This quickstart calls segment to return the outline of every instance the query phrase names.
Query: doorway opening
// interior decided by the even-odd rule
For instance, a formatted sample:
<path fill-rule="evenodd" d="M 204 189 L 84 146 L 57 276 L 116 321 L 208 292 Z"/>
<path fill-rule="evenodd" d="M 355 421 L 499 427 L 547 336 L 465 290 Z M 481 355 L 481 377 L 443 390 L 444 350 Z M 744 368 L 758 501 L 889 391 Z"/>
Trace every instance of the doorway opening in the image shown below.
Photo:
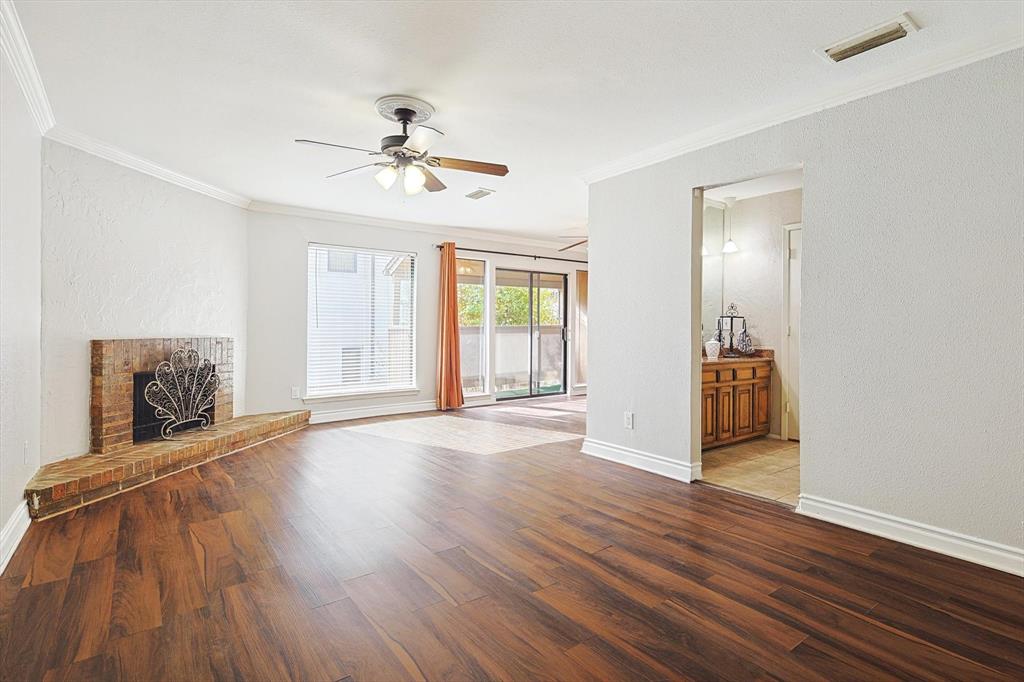
<path fill-rule="evenodd" d="M 699 214 L 695 205 L 695 230 L 701 230 L 701 308 L 700 391 L 701 475 L 704 482 L 795 506 L 800 492 L 800 422 L 799 375 L 802 237 L 802 169 L 794 169 L 696 191 L 695 200 L 702 202 Z"/>
<path fill-rule="evenodd" d="M 567 335 L 566 331 L 567 307 L 567 274 L 505 269 L 498 268 L 495 272 L 495 398 L 500 400 L 566 393 Z"/>

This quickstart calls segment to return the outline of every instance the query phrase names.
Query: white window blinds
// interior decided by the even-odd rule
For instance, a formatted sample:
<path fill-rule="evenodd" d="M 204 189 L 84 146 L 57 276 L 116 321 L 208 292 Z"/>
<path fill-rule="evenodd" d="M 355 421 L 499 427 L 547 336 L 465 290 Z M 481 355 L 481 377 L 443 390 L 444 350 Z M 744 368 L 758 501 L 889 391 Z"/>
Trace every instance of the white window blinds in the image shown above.
<path fill-rule="evenodd" d="M 415 254 L 350 248 L 310 243 L 308 249 L 307 373 L 307 395 L 311 397 L 415 388 Z"/>

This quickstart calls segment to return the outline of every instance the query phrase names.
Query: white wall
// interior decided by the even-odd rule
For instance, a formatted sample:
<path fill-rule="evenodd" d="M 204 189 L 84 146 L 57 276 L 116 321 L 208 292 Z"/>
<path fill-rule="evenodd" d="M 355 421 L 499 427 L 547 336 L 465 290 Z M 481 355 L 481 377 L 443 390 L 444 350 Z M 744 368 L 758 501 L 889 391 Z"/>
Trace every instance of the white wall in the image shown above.
<path fill-rule="evenodd" d="M 47 139 L 43 144 L 42 326 L 43 414 L 42 459 L 44 463 L 89 452 L 90 339 L 214 335 L 232 336 L 235 340 L 235 415 L 245 414 L 247 276 L 246 211 Z"/>
<path fill-rule="evenodd" d="M 23 502 L 24 485 L 38 469 L 40 458 L 40 232 L 40 155 L 41 137 L 5 56 L 0 58 L 0 245 L 0 527 L 4 524 Z"/>
<path fill-rule="evenodd" d="M 723 290 L 723 263 L 727 256 L 721 252 L 724 241 L 723 233 L 724 209 L 711 205 L 705 205 L 703 211 L 703 246 L 708 250 L 708 255 L 702 257 L 702 320 L 703 340 L 707 341 L 714 337 L 718 318 L 725 310 L 722 302 Z"/>
<path fill-rule="evenodd" d="M 575 258 L 579 255 L 550 253 L 534 246 L 452 237 L 442 234 L 391 228 L 294 215 L 249 211 L 249 292 L 247 404 L 250 413 L 303 409 L 313 410 L 315 420 L 347 418 L 378 413 L 432 409 L 435 399 L 439 271 L 440 257 L 435 245 L 447 240 L 455 241 L 459 246 Z M 408 393 L 305 402 L 291 397 L 292 386 L 305 393 L 306 354 L 307 246 L 309 242 L 417 253 L 416 350 L 417 390 Z M 490 281 L 495 267 L 570 273 L 587 265 L 464 252 L 459 255 L 488 261 Z M 569 276 L 570 306 L 574 300 L 575 277 Z"/>
<path fill-rule="evenodd" d="M 1020 141 L 1024 136 L 1024 52 L 1018 50 L 594 184 L 590 195 L 591 339 L 588 438 L 678 462 L 699 461 L 699 434 L 693 433 L 693 373 L 698 366 L 694 281 L 699 282 L 700 255 L 691 251 L 691 198 L 677 189 L 724 183 L 803 163 L 802 441 L 802 493 L 1016 547 L 1024 546 L 1024 419 L 1024 356 L 1017 347 L 1024 336 L 1024 187 Z M 624 409 L 636 411 L 636 430 L 621 428 Z"/>
<path fill-rule="evenodd" d="M 777 358 L 781 357 L 783 337 L 783 266 L 786 248 L 782 225 L 801 222 L 801 190 L 797 189 L 737 201 L 730 211 L 732 220 L 732 236 L 740 250 L 736 253 L 724 255 L 722 295 L 723 307 L 735 302 L 741 315 L 745 316 L 749 333 L 755 346 L 774 350 Z M 772 400 L 776 408 L 772 412 L 770 433 L 777 435 L 781 434 L 782 400 L 782 379 L 779 373 L 780 364 L 776 362 L 773 373 Z"/>

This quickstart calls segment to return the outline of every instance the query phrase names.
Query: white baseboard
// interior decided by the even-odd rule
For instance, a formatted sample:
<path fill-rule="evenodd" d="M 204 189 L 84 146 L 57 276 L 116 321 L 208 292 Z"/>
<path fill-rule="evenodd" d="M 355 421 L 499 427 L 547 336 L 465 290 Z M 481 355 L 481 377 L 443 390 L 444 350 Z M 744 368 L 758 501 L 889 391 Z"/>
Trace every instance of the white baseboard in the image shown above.
<path fill-rule="evenodd" d="M 806 494 L 800 494 L 796 512 L 840 525 L 983 565 L 1017 575 L 1024 575 L 1024 549 L 1001 544 L 879 512 Z"/>
<path fill-rule="evenodd" d="M 27 504 L 21 503 L 17 507 L 0 532 L 0 574 L 2 574 L 31 523 Z"/>
<path fill-rule="evenodd" d="M 437 409 L 433 400 L 401 403 L 395 403 L 330 410 L 317 410 L 311 412 L 310 424 L 319 424 L 332 422 L 408 413 L 432 411 Z"/>
<path fill-rule="evenodd" d="M 490 394 L 485 395 L 464 397 L 464 403 L 463 407 L 469 408 L 470 407 L 476 407 L 496 404 L 497 402 L 496 398 Z"/>
<path fill-rule="evenodd" d="M 701 463 L 687 463 L 651 453 L 588 438 L 583 443 L 581 450 L 584 454 L 615 462 L 688 483 L 701 478 Z"/>

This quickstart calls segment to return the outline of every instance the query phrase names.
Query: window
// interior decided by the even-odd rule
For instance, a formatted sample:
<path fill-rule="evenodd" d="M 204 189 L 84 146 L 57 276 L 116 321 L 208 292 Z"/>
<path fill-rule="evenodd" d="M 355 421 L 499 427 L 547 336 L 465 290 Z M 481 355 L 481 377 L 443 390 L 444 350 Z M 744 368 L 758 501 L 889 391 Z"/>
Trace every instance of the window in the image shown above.
<path fill-rule="evenodd" d="M 358 272 L 358 264 L 357 255 L 354 251 L 329 250 L 327 256 L 327 268 L 329 272 L 335 272 L 354 273 Z"/>
<path fill-rule="evenodd" d="M 480 394 L 486 392 L 486 358 L 487 354 L 486 333 L 486 296 L 485 279 L 486 265 L 484 261 L 465 259 L 456 259 L 460 339 L 460 354 L 462 387 L 465 395 Z"/>
<path fill-rule="evenodd" d="M 310 243 L 308 250 L 307 369 L 307 395 L 312 397 L 406 389 L 415 389 L 415 254 L 366 250 Z"/>

